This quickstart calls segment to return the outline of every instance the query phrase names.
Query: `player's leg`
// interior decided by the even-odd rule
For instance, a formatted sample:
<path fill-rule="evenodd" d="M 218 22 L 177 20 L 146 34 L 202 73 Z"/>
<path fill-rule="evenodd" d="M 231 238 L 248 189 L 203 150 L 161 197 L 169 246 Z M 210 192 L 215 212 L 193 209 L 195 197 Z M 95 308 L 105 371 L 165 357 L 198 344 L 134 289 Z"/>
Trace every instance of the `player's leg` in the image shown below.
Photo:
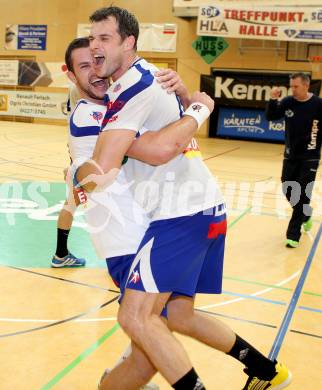
<path fill-rule="evenodd" d="M 157 385 L 151 382 L 147 383 L 156 371 L 150 362 L 141 350 L 139 350 L 136 346 L 132 347 L 132 342 L 122 354 L 112 369 L 106 369 L 101 379 L 101 389 L 107 389 L 122 388 L 126 389 L 139 388 L 142 390 L 157 390 L 160 388 Z M 120 290 L 121 294 L 120 299 L 121 300 L 128 277 L 129 272 L 133 261 L 135 257 L 135 254 L 130 254 L 106 259 L 108 271 L 115 284 Z"/>
<path fill-rule="evenodd" d="M 117 389 L 121 390 L 154 389 L 158 390 L 158 386 L 151 384 L 145 385 L 153 376 L 156 372 L 156 370 L 147 357 L 144 352 L 133 343 L 131 344 L 131 353 L 122 361 L 118 364 L 110 371 L 105 372 L 100 381 L 99 390 L 112 390 Z"/>
<path fill-rule="evenodd" d="M 297 247 L 301 236 L 301 228 L 304 223 L 304 229 L 308 231 L 312 225 L 309 221 L 312 214 L 312 208 L 310 204 L 314 182 L 319 162 L 317 161 L 301 161 L 297 166 L 297 182 L 300 189 L 300 194 L 296 196 L 296 202 L 293 206 L 293 212 L 287 230 L 287 241 L 286 245 L 291 248 Z"/>
<path fill-rule="evenodd" d="M 194 389 L 197 384 L 202 389 L 203 385 L 197 375 L 185 351 L 182 346 L 160 319 L 161 307 L 165 305 L 171 293 L 179 288 L 186 289 L 194 289 L 197 282 L 199 269 L 199 257 L 196 263 L 190 263 L 182 255 L 178 261 L 178 253 L 187 252 L 194 258 L 199 256 L 199 249 L 189 238 L 189 229 L 194 228 L 190 221 L 190 217 L 180 217 L 167 220 L 156 221 L 150 224 L 131 267 L 124 297 L 119 312 L 119 322 L 129 336 L 147 355 L 152 363 L 171 385 L 176 389 L 184 388 L 185 390 Z M 159 311 L 155 310 L 157 305 Z"/>
<path fill-rule="evenodd" d="M 194 299 L 191 297 L 177 295 L 169 301 L 167 306 L 168 318 L 168 326 L 170 330 L 193 338 L 213 348 L 226 353 L 230 351 L 236 339 L 235 333 L 226 325 L 222 322 L 206 314 L 194 310 Z"/>
<path fill-rule="evenodd" d="M 312 216 L 313 210 L 310 204 L 312 196 L 313 189 L 319 164 L 319 160 L 310 160 L 306 161 L 303 161 L 302 164 L 300 176 L 299 180 L 300 180 L 302 191 L 302 197 L 301 202 L 303 202 L 303 216 L 302 223 L 304 231 L 308 232 L 312 227 Z"/>
<path fill-rule="evenodd" d="M 57 233 L 56 250 L 54 255 L 51 261 L 51 266 L 55 268 L 77 267 L 84 266 L 86 262 L 85 259 L 78 258 L 71 253 L 68 249 L 68 239 L 73 220 L 74 213 L 77 207 L 80 203 L 78 193 L 73 189 L 73 197 L 71 202 L 70 199 L 66 200 L 59 214 L 57 222 Z"/>
<path fill-rule="evenodd" d="M 292 207 L 292 214 L 287 228 L 286 235 L 286 247 L 294 248 L 298 246 L 299 240 L 301 235 L 302 213 L 302 205 L 300 204 L 301 192 L 301 185 L 299 181 L 299 172 L 300 166 L 298 161 L 294 161 L 289 159 L 284 159 L 283 162 L 282 174 L 281 178 L 282 184 L 282 189 L 285 196 L 288 201 Z"/>
<path fill-rule="evenodd" d="M 298 182 L 298 163 L 292 160 L 288 159 L 284 159 L 283 161 L 281 177 L 282 186 L 282 190 L 287 200 L 291 205 L 293 208 L 293 204 L 291 203 L 292 196 L 294 199 L 296 198 L 296 194 L 292 195 L 292 191 L 296 191 Z"/>
<path fill-rule="evenodd" d="M 206 314 L 194 310 L 193 305 L 193 299 L 189 297 L 177 296 L 168 302 L 168 325 L 171 330 L 193 338 L 211 347 L 227 354 L 239 361 L 245 366 L 245 371 L 250 378 L 259 378 L 254 382 L 258 386 L 261 381 L 274 384 L 280 386 L 275 388 L 281 389 L 287 386 L 291 380 L 291 375 L 286 367 L 270 360 L 246 341 L 236 334 L 224 323 Z M 253 387 L 246 387 L 246 389 L 251 389 L 256 388 L 254 383 Z"/>
<path fill-rule="evenodd" d="M 255 377 L 260 378 L 259 381 L 278 383 L 280 390 L 289 383 L 291 375 L 285 367 L 276 366 L 277 362 L 272 362 L 248 343 L 237 335 L 224 323 L 208 315 L 194 310 L 194 301 L 193 294 L 190 296 L 173 294 L 167 305 L 168 319 L 168 325 L 170 329 L 194 338 L 207 345 L 228 354 L 243 363 L 247 369 L 247 373 L 252 379 Z M 226 227 L 226 217 L 222 204 L 214 209 L 215 213 L 213 216 L 204 215 L 200 217 L 195 216 L 192 222 L 197 231 L 191 231 L 189 235 L 191 240 L 199 244 L 199 250 L 202 251 L 202 246 L 206 244 L 207 248 L 199 274 L 195 290 L 196 293 L 211 293 L 216 294 L 221 292 L 222 286 L 223 265 Z M 209 230 L 206 239 L 202 242 L 199 236 L 201 232 Z M 246 389 L 260 388 L 258 387 L 250 387 L 248 382 Z M 206 229 L 202 226 L 205 225 Z"/>
<path fill-rule="evenodd" d="M 146 354 L 151 362 L 170 384 L 176 389 L 194 389 L 197 383 L 200 383 L 200 389 L 204 388 L 193 367 L 185 351 L 182 346 L 169 330 L 160 318 L 161 307 L 165 305 L 170 294 L 166 293 L 157 294 L 134 290 L 130 289 L 126 289 L 121 305 L 118 318 L 120 324 L 124 330 L 129 336 Z M 158 313 L 155 309 L 156 305 L 159 308 Z"/>

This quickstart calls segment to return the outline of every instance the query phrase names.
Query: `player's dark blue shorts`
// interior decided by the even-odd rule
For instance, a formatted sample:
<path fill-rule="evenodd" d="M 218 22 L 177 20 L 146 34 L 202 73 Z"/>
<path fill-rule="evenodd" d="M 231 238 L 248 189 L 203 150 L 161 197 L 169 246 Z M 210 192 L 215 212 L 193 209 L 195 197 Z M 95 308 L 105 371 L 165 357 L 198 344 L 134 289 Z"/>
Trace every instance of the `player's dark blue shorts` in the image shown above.
<path fill-rule="evenodd" d="M 125 293 L 124 292 L 126 283 L 128 279 L 129 272 L 132 264 L 136 254 L 128 254 L 130 255 L 118 256 L 106 259 L 108 271 L 111 277 L 115 284 L 120 290 L 121 294 Z"/>
<path fill-rule="evenodd" d="M 227 227 L 225 204 L 212 208 L 193 215 L 152 222 L 149 227 L 142 241 L 127 277 L 126 288 L 155 293 L 162 293 L 169 292 L 191 296 L 197 293 L 222 293 L 222 280 L 225 238 Z"/>

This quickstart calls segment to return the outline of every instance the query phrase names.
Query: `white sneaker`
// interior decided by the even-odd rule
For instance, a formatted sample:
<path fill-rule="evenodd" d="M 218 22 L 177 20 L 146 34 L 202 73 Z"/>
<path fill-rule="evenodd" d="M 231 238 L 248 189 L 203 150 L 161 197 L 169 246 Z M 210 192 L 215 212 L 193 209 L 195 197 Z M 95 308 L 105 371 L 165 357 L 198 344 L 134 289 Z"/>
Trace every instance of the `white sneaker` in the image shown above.
<path fill-rule="evenodd" d="M 158 390 L 160 389 L 159 386 L 152 382 L 149 382 L 149 383 L 140 388 L 140 390 Z M 109 374 L 111 370 L 107 368 L 104 372 L 100 380 L 98 386 L 98 390 L 100 387 L 100 385 L 103 379 Z"/>

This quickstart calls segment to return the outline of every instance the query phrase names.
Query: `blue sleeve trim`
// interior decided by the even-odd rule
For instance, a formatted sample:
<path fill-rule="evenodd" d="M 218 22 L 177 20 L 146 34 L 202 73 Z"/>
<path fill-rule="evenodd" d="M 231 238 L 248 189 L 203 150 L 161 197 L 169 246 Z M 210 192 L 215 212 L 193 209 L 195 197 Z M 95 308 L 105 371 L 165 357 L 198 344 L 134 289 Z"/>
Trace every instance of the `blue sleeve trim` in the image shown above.
<path fill-rule="evenodd" d="M 135 96 L 144 90 L 152 85 L 154 78 L 153 74 L 148 70 L 143 68 L 139 63 L 134 66 L 142 75 L 139 81 L 135 84 L 120 94 L 116 101 L 109 105 L 108 106 L 105 116 L 102 123 L 102 131 L 106 125 L 114 115 L 122 109 L 126 104 L 128 102 Z M 109 102 L 109 98 L 107 94 L 105 98 L 105 103 L 108 104 Z"/>
<path fill-rule="evenodd" d="M 100 118 L 101 120 L 103 115 L 101 112 L 97 111 L 98 112 L 94 111 L 89 115 L 93 116 L 93 119 L 97 121 L 97 125 L 89 126 L 77 126 L 74 122 L 74 115 L 76 111 L 81 104 L 88 104 L 85 100 L 80 100 L 77 104 L 77 105 L 70 119 L 70 134 L 75 137 L 96 136 L 99 134 L 100 130 Z"/>
<path fill-rule="evenodd" d="M 184 111 L 183 106 L 181 102 L 181 99 L 180 98 L 177 94 L 175 95 L 178 103 L 179 109 L 180 118 L 184 117 L 183 116 Z"/>

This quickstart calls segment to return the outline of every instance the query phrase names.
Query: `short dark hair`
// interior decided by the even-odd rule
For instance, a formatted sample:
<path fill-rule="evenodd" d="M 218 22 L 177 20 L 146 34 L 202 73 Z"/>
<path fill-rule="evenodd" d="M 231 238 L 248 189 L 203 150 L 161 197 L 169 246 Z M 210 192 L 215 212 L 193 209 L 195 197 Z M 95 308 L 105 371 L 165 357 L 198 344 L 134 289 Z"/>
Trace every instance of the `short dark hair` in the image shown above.
<path fill-rule="evenodd" d="M 299 78 L 303 81 L 301 82 L 305 82 L 309 84 L 310 84 L 310 77 L 307 73 L 301 72 L 296 72 L 290 75 L 290 77 L 291 80 L 298 78 Z"/>
<path fill-rule="evenodd" d="M 83 37 L 81 38 L 77 38 L 72 41 L 68 46 L 65 53 L 65 63 L 67 67 L 68 70 L 73 72 L 74 70 L 72 58 L 72 54 L 75 49 L 81 48 L 85 48 L 89 47 L 89 40 L 87 37 Z"/>
<path fill-rule="evenodd" d="M 91 22 L 99 22 L 105 20 L 109 17 L 114 17 L 118 25 L 118 32 L 120 35 L 123 42 L 126 37 L 133 35 L 135 39 L 134 49 L 137 50 L 137 42 L 139 34 L 139 25 L 138 21 L 134 15 L 124 8 L 121 8 L 114 6 L 107 7 L 101 8 L 95 11 L 89 18 Z"/>

